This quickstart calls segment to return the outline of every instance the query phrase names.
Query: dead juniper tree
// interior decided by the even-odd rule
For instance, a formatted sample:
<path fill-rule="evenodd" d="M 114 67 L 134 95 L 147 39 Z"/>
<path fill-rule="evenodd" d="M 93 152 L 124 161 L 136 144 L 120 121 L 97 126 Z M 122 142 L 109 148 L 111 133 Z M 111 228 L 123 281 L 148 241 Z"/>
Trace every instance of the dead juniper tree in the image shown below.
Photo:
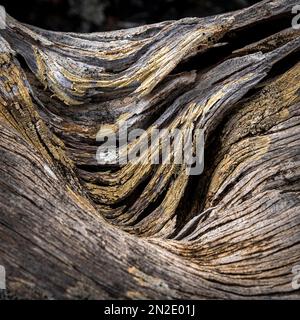
<path fill-rule="evenodd" d="M 300 31 L 291 26 L 293 8 L 298 0 L 266 0 L 243 10 L 205 18 L 187 18 L 113 32 L 85 34 L 51 32 L 20 23 L 7 15 L 5 27 L 0 32 L 0 264 L 6 267 L 8 296 L 22 298 L 240 298 L 299 298 L 299 291 L 292 283 L 293 277 L 292 268 L 300 262 L 300 66 L 299 61 Z M 99 163 L 96 157 L 99 141 L 95 138 L 101 127 L 115 133 L 125 120 L 130 129 L 142 128 L 148 134 L 152 129 L 189 129 L 194 143 L 196 128 L 204 133 L 204 169 L 201 175 L 187 175 L 187 164 L 165 163 L 158 164 L 129 162 L 121 164 Z M 142 138 L 138 137 L 127 146 L 132 151 Z M 173 140 L 170 157 L 180 148 Z M 162 145 L 157 143 L 157 153 Z"/>

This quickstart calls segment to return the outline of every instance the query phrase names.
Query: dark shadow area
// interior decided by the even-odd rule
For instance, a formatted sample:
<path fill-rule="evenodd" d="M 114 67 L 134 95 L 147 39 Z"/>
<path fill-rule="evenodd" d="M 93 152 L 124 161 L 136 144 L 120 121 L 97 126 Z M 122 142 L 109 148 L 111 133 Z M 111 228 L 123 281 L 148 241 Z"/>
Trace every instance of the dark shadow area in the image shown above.
<path fill-rule="evenodd" d="M 199 17 L 221 13 L 239 9 L 249 6 L 260 1 L 254 0 L 232 0 L 228 1 L 220 0 L 153 0 L 149 1 L 143 0 L 27 0 L 22 2 L 15 0 L 5 0 L 0 2 L 10 15 L 23 22 L 28 23 L 43 28 L 61 31 L 88 32 L 112 30 L 130 27 L 167 20 L 179 19 L 185 17 Z"/>

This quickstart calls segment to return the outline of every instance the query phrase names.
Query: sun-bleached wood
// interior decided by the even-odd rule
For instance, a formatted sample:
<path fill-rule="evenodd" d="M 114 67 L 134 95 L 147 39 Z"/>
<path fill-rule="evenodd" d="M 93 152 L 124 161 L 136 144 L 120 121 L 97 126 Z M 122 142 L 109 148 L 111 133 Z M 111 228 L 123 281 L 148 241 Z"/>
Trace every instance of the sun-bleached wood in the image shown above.
<path fill-rule="evenodd" d="M 292 267 L 300 263 L 300 65 L 299 60 L 300 32 L 291 28 L 292 8 L 298 1 L 276 0 L 264 1 L 243 10 L 207 18 L 190 18 L 113 32 L 82 34 L 51 32 L 23 24 L 8 16 L 6 29 L 0 31 L 0 262 L 7 269 L 8 298 L 123 298 L 127 299 L 268 298 L 299 298 L 299 292 L 292 287 Z M 158 165 L 129 163 L 121 166 L 99 165 L 95 157 L 97 149 L 96 134 L 102 126 L 116 131 L 125 120 L 133 127 L 149 131 L 153 127 L 160 129 L 185 128 L 205 130 L 205 171 L 199 176 L 186 176 L 185 165 L 166 164 Z M 134 148 L 138 140 L 129 146 Z"/>

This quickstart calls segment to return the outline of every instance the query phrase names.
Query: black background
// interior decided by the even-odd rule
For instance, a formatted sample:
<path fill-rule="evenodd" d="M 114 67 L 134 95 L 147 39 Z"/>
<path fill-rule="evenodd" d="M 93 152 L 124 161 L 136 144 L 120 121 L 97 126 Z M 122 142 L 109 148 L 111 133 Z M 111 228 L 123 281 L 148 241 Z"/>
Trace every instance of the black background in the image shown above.
<path fill-rule="evenodd" d="M 85 32 L 102 31 L 132 27 L 143 24 L 176 19 L 193 16 L 198 17 L 221 13 L 246 7 L 259 1 L 256 0 L 147 0 L 45 0 L 8 0 L 4 1 L 0 0 L 0 4 L 4 6 L 10 15 L 21 21 L 47 29 L 63 31 Z"/>

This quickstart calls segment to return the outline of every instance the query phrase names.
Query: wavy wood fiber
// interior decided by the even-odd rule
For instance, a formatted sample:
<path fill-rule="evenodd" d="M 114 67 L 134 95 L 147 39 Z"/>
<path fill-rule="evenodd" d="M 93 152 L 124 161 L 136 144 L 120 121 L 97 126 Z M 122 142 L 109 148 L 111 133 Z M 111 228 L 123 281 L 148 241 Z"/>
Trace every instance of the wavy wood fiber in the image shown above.
<path fill-rule="evenodd" d="M 298 0 L 264 1 L 243 10 L 207 18 L 189 18 L 113 32 L 80 34 L 45 31 L 19 22 L 8 16 L 6 29 L 0 31 L 0 264 L 6 267 L 9 298 L 123 298 L 130 299 L 189 298 L 240 298 L 300 298 L 299 291 L 292 287 L 292 267 L 300 263 L 300 65 L 299 61 L 300 31 L 291 28 L 292 8 Z M 205 171 L 199 176 L 186 175 L 186 165 L 166 164 L 158 165 L 130 163 L 118 166 L 99 165 L 95 158 L 97 147 L 96 134 L 103 126 L 116 131 L 126 120 L 131 128 L 141 128 L 150 132 L 153 127 L 160 129 L 202 129 L 205 133 Z M 139 143 L 138 139 L 130 144 L 130 151 Z M 178 146 L 173 142 L 171 158 Z"/>

